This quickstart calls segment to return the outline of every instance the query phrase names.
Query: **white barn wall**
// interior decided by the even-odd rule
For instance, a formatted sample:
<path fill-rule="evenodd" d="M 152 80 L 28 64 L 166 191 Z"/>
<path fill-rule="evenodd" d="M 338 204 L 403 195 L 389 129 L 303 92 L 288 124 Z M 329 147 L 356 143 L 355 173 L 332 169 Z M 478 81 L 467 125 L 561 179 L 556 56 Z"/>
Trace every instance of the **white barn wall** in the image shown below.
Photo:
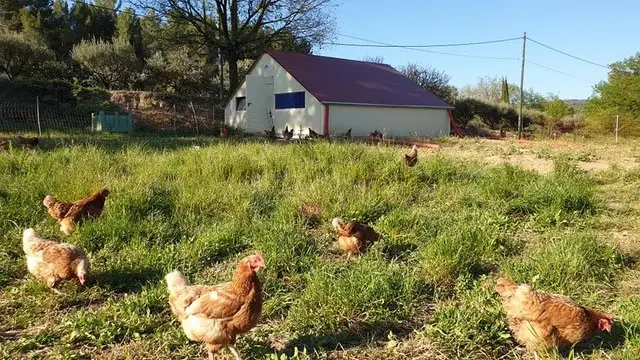
<path fill-rule="evenodd" d="M 387 135 L 394 137 L 409 137 L 414 135 L 432 137 L 450 134 L 450 124 L 447 109 L 423 108 L 389 107 L 353 105 L 331 105 L 329 111 L 329 128 L 331 134 L 343 133 L 352 127 L 352 136 L 367 136 L 376 129 L 382 132 L 386 129 Z"/>
<path fill-rule="evenodd" d="M 279 93 L 305 91 L 305 109 L 283 109 L 275 110 L 275 94 L 272 98 L 272 111 L 274 118 L 275 130 L 279 135 L 286 126 L 294 129 L 294 136 L 298 136 L 299 128 L 302 125 L 303 135 L 308 133 L 308 127 L 319 133 L 322 133 L 324 122 L 324 106 L 312 95 L 268 54 L 263 54 L 248 75 L 267 76 L 272 76 L 274 80 L 274 93 Z M 246 96 L 246 79 L 225 108 L 225 124 L 229 126 L 242 128 L 249 132 L 262 132 L 267 129 L 252 127 L 251 124 L 247 124 L 246 115 L 246 111 L 236 111 L 236 97 Z"/>

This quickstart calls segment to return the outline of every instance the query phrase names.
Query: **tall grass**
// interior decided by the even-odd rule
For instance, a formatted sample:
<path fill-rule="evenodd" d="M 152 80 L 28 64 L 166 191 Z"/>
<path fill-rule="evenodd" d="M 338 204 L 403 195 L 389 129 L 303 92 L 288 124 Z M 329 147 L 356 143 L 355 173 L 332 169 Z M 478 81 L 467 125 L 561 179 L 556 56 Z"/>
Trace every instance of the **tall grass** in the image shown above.
<path fill-rule="evenodd" d="M 363 334 L 372 330 L 420 329 L 427 325 L 429 335 L 451 349 L 487 347 L 496 354 L 504 351 L 504 328 L 493 292 L 483 287 L 485 276 L 501 269 L 524 281 L 536 275 L 552 289 L 584 294 L 583 282 L 611 284 L 620 265 L 613 250 L 589 236 L 573 235 L 531 244 L 524 238 L 543 237 L 552 232 L 574 233 L 586 219 L 599 213 L 591 178 L 569 168 L 545 176 L 510 166 L 491 167 L 440 156 L 422 156 L 416 168 L 407 168 L 400 162 L 399 149 L 348 143 L 339 144 L 322 142 L 282 145 L 264 143 L 200 142 L 200 147 L 178 146 L 169 138 L 144 143 L 109 138 L 103 142 L 87 142 L 42 150 L 16 150 L 0 155 L 0 321 L 0 331 L 25 331 L 15 340 L 1 340 L 6 357 L 30 356 L 39 350 L 71 358 L 133 344 L 158 351 L 160 359 L 197 354 L 200 345 L 187 342 L 169 311 L 162 276 L 168 271 L 179 268 L 192 280 L 207 284 L 229 280 L 237 260 L 255 249 L 264 253 L 268 269 L 262 273 L 266 301 L 263 322 L 271 325 L 240 340 L 241 351 L 259 356 L 269 352 L 267 340 L 280 330 L 292 339 L 302 339 L 321 353 L 345 340 L 368 341 Z M 32 226 L 45 237 L 71 242 L 86 249 L 92 262 L 92 287 L 83 290 L 71 283 L 62 287 L 67 296 L 59 299 L 26 273 L 20 239 L 22 230 Z M 105 185 L 112 189 L 102 218 L 80 225 L 74 234 L 64 238 L 40 202 L 47 193 L 64 200 L 77 200 Z M 365 256 L 347 262 L 337 254 L 330 221 L 335 215 L 370 223 L 383 237 Z M 304 203 L 322 210 L 313 223 L 300 210 Z"/>

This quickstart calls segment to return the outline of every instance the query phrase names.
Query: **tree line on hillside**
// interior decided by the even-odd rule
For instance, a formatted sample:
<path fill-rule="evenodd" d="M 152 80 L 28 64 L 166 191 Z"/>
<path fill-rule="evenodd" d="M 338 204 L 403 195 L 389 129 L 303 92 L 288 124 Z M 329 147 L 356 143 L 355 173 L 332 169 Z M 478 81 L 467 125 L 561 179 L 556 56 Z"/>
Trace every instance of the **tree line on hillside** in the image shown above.
<path fill-rule="evenodd" d="M 73 86 L 125 90 L 142 90 L 193 96 L 214 96 L 219 100 L 225 99 L 240 84 L 250 65 L 264 50 L 273 49 L 309 53 L 332 37 L 335 30 L 334 10 L 336 5 L 335 0 L 132 0 L 129 7 L 122 8 L 120 0 L 95 0 L 91 3 L 84 0 L 0 0 L 0 74 L 22 84 L 19 88 L 35 87 L 35 82 L 58 81 L 49 90 Z M 598 132 L 613 131 L 614 117 L 619 115 L 622 134 L 640 135 L 640 126 L 636 125 L 640 115 L 640 53 L 612 64 L 608 79 L 594 86 L 594 93 L 582 109 L 577 109 L 554 95 L 543 95 L 531 89 L 523 90 L 524 126 L 543 130 L 546 135 L 584 125 Z M 516 105 L 520 102 L 520 89 L 505 78 L 487 76 L 479 78 L 476 84 L 458 89 L 450 84 L 450 76 L 443 71 L 411 62 L 397 68 L 405 75 L 427 90 L 454 106 L 456 119 L 461 125 L 474 124 L 493 129 L 515 128 L 518 116 Z M 366 57 L 365 61 L 384 62 L 383 57 Z"/>
<path fill-rule="evenodd" d="M 23 77 L 34 77 L 42 79 L 61 79 L 109 89 L 151 90 L 202 95 L 218 94 L 224 97 L 239 84 L 250 63 L 267 48 L 310 53 L 313 45 L 321 43 L 333 33 L 332 0 L 305 0 L 299 1 L 281 0 L 259 1 L 247 0 L 221 1 L 161 0 L 131 2 L 136 7 L 121 8 L 119 0 L 96 0 L 92 3 L 81 0 L 0 0 L 0 72 L 11 79 Z"/>
<path fill-rule="evenodd" d="M 523 90 L 523 120 L 524 126 L 543 135 L 551 135 L 583 128 L 587 130 L 586 134 L 596 135 L 614 132 L 615 118 L 619 117 L 620 132 L 629 136 L 640 136 L 640 52 L 632 56 L 621 61 L 611 64 L 607 80 L 600 82 L 593 87 L 593 94 L 583 106 L 575 106 L 553 94 L 543 95 L 532 89 Z M 445 72 L 415 63 L 409 63 L 399 67 L 400 71 L 424 88 L 455 106 L 454 115 L 457 122 L 464 127 L 470 124 L 493 129 L 517 129 L 518 111 L 517 106 L 520 102 L 520 87 L 508 82 L 506 78 L 502 78 L 487 76 L 479 78 L 477 83 L 458 89 L 449 83 L 451 77 Z M 365 57 L 366 61 L 385 62 L 381 56 Z"/>

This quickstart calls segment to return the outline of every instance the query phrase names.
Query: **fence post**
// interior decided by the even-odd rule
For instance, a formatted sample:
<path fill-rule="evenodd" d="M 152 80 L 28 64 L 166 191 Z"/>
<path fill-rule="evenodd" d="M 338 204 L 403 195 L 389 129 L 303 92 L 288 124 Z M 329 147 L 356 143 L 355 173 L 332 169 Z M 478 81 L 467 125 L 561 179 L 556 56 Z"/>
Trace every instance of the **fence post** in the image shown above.
<path fill-rule="evenodd" d="M 173 107 L 173 127 L 174 133 L 176 130 L 176 120 L 177 116 L 176 111 L 176 105 L 174 102 Z"/>
<path fill-rule="evenodd" d="M 42 136 L 40 118 L 40 113 L 39 102 L 39 98 L 40 97 L 36 96 L 36 100 L 37 118 L 38 130 L 39 136 Z"/>
<path fill-rule="evenodd" d="M 615 130 L 615 141 L 617 144 L 618 140 L 619 122 L 619 115 L 616 115 Z"/>
<path fill-rule="evenodd" d="M 196 130 L 196 136 L 200 135 L 199 134 L 198 124 L 195 109 L 192 101 L 190 101 L 190 105 L 193 113 L 194 119 Z"/>

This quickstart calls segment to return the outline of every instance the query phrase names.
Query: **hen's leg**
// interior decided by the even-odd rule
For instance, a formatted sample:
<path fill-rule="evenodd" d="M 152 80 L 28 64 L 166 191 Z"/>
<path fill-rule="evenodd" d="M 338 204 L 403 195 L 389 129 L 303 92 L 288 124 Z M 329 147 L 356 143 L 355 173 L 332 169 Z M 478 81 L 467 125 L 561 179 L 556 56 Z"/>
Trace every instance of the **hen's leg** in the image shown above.
<path fill-rule="evenodd" d="M 214 360 L 214 353 L 210 351 L 208 351 L 208 360 Z"/>
<path fill-rule="evenodd" d="M 235 360 L 242 360 L 237 349 L 234 345 L 227 345 L 228 348 L 234 356 Z"/>

